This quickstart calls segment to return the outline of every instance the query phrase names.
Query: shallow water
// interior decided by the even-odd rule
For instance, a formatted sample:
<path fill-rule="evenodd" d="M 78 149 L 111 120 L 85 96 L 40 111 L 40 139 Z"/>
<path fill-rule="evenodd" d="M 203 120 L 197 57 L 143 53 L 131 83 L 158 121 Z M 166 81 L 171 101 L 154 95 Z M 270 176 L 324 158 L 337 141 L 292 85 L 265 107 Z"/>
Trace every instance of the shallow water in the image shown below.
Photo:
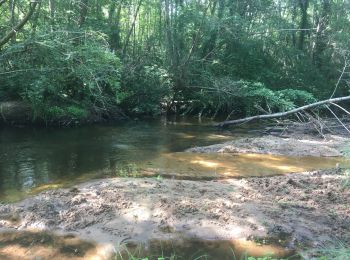
<path fill-rule="evenodd" d="M 177 178 L 198 179 L 225 177 L 236 177 L 273 175 L 290 172 L 334 167 L 340 159 L 328 158 L 295 158 L 279 156 L 261 155 L 235 155 L 199 154 L 183 153 L 185 149 L 195 146 L 202 146 L 226 141 L 239 136 L 245 135 L 255 129 L 241 128 L 235 128 L 233 132 L 222 132 L 212 127 L 210 122 L 199 122 L 195 120 L 180 120 L 174 121 L 162 119 L 145 122 L 127 122 L 110 125 L 87 126 L 79 128 L 64 129 L 42 128 L 0 128 L 0 201 L 13 201 L 21 199 L 28 195 L 47 189 L 70 185 L 94 178 L 114 176 L 123 176 L 125 166 L 134 174 L 138 176 L 148 172 L 163 175 L 169 175 Z"/>
<path fill-rule="evenodd" d="M 270 256 L 274 259 L 282 259 L 296 260 L 301 259 L 294 250 L 285 248 L 281 245 L 266 243 L 260 243 L 243 239 L 234 240 L 232 241 L 187 239 L 183 238 L 175 240 L 154 240 L 144 243 L 138 243 L 128 242 L 121 245 L 107 246 L 99 245 L 93 242 L 82 240 L 73 235 L 60 236 L 52 233 L 36 231 L 18 231 L 14 232 L 5 232 L 0 234 L 0 259 L 91 259 L 113 259 L 118 260 L 133 259 L 166 260 L 164 259 L 191 260 L 198 259 L 219 260 L 247 259 L 248 256 L 253 257 Z"/>
<path fill-rule="evenodd" d="M 303 157 L 293 157 L 262 154 L 227 154 L 215 153 L 209 154 L 179 152 L 177 153 L 168 153 L 162 154 L 154 160 L 146 162 L 139 169 L 145 169 L 150 172 L 169 177 L 173 177 L 177 179 L 208 179 L 238 177 L 253 177 L 272 176 L 282 174 L 309 171 L 320 169 L 334 168 L 338 163 L 343 166 L 350 164 L 346 160 L 339 158 L 332 157 L 328 158 L 307 156 Z"/>
<path fill-rule="evenodd" d="M 153 240 L 145 244 L 135 244 L 131 243 L 122 245 L 116 248 L 117 254 L 116 259 L 120 260 L 127 259 L 131 259 L 130 255 L 138 259 L 144 259 L 144 257 L 148 257 L 148 259 L 166 259 L 191 260 L 195 259 L 218 260 L 227 260 L 250 259 L 247 257 L 255 257 L 261 259 L 285 259 L 294 260 L 301 259 L 294 250 L 288 249 L 281 245 L 273 244 L 264 244 L 246 240 L 244 239 L 239 239 L 231 241 L 187 239 L 167 240 Z"/>

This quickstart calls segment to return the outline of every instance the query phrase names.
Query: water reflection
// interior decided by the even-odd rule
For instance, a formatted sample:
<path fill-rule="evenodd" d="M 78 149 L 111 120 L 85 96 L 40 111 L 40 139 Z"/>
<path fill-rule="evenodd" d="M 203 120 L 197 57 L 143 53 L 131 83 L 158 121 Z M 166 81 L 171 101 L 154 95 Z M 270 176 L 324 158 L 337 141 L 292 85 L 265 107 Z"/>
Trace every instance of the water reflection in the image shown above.
<path fill-rule="evenodd" d="M 90 126 L 70 129 L 0 128 L 0 201 L 11 201 L 21 199 L 33 190 L 43 191 L 43 187 L 59 187 L 96 177 L 115 176 L 122 164 L 135 164 L 139 169 L 173 175 L 183 178 L 191 178 L 251 176 L 271 175 L 289 172 L 334 167 L 339 159 L 293 158 L 264 155 L 216 155 L 183 153 L 182 151 L 193 146 L 202 146 L 224 141 L 246 133 L 248 129 L 237 128 L 233 132 L 221 132 L 212 127 L 210 123 L 206 124 L 188 120 L 178 121 L 156 120 L 145 122 L 126 122 L 118 125 Z"/>
<path fill-rule="evenodd" d="M 156 120 L 149 122 L 127 122 L 116 125 L 90 126 L 73 129 L 43 129 L 27 128 L 23 129 L 7 128 L 0 128 L 0 200 L 18 200 L 33 188 L 45 184 L 53 183 L 72 182 L 81 179 L 111 175 L 120 164 L 127 163 L 139 164 L 145 161 L 154 160 L 164 153 L 181 151 L 189 147 L 210 144 L 230 138 L 229 133 L 223 134 L 214 130 L 211 126 L 190 121 L 174 122 L 163 120 Z"/>

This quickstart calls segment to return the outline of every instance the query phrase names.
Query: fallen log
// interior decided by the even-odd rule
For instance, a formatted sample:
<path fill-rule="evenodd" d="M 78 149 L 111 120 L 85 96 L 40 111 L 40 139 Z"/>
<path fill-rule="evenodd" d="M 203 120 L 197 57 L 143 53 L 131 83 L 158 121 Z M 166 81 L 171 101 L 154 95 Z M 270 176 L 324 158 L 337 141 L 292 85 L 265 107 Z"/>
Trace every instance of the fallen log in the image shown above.
<path fill-rule="evenodd" d="M 309 109 L 326 104 L 338 103 L 343 101 L 350 100 L 350 96 L 343 96 L 345 97 L 333 98 L 317 102 L 307 105 L 296 108 L 289 111 L 270 114 L 259 115 L 255 116 L 248 117 L 236 120 L 230 120 L 221 122 L 217 124 L 214 125 L 220 127 L 225 127 L 231 125 L 239 124 L 261 119 L 270 119 L 283 117 L 303 111 Z"/>

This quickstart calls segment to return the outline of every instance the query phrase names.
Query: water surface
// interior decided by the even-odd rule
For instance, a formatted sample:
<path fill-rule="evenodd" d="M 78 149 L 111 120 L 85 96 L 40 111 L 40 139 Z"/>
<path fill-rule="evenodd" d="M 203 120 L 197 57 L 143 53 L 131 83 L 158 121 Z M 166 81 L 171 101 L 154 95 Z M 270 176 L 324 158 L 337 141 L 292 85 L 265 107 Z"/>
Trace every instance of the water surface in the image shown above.
<path fill-rule="evenodd" d="M 106 177 L 121 175 L 124 165 L 130 165 L 137 174 L 148 172 L 164 175 L 170 175 L 180 178 L 202 178 L 260 176 L 280 174 L 290 172 L 333 167 L 340 159 L 324 158 L 299 158 L 265 155 L 237 155 L 199 154 L 183 153 L 185 149 L 196 146 L 202 146 L 226 141 L 246 134 L 255 129 L 243 128 L 235 128 L 232 132 L 226 131 L 222 132 L 214 128 L 210 122 L 200 122 L 196 120 L 172 120 L 160 119 L 160 120 L 129 122 L 107 125 L 97 125 L 66 129 L 48 128 L 0 128 L 0 201 L 12 201 L 21 199 L 29 194 L 49 188 L 55 188 L 73 184 L 93 178 Z"/>

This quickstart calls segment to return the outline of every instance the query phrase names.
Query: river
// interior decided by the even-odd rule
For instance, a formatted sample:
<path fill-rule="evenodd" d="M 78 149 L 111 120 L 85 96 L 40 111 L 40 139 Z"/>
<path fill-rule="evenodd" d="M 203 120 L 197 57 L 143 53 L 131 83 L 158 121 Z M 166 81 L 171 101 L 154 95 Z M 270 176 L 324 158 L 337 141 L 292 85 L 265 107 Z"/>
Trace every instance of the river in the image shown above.
<path fill-rule="evenodd" d="M 186 179 L 206 179 L 228 177 L 260 176 L 282 174 L 288 172 L 297 172 L 319 168 L 327 168 L 334 167 L 340 160 L 335 158 L 299 157 L 291 157 L 263 155 L 194 154 L 183 152 L 187 148 L 212 144 L 226 141 L 244 135 L 252 135 L 257 133 L 253 129 L 245 127 L 236 128 L 231 131 L 221 131 L 213 127 L 210 121 L 201 122 L 196 119 L 185 119 L 169 120 L 162 119 L 143 121 L 132 121 L 112 124 L 84 126 L 77 128 L 14 128 L 6 127 L 0 128 L 0 202 L 18 201 L 29 195 L 47 189 L 73 185 L 94 178 L 125 176 L 126 174 L 137 175 L 148 173 Z"/>

